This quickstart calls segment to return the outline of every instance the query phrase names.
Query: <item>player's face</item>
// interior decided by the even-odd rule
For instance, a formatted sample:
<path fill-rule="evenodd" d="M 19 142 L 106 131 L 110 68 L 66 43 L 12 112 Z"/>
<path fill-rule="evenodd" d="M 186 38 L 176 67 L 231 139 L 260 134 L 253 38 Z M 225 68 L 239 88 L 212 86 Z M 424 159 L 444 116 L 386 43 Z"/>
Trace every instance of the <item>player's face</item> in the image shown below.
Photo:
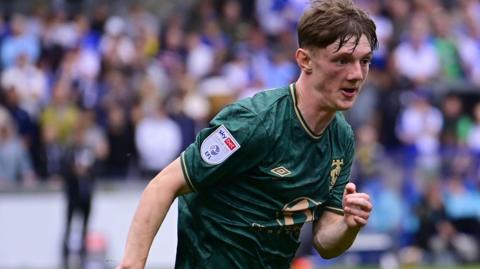
<path fill-rule="evenodd" d="M 311 73 L 315 90 L 320 94 L 319 100 L 321 108 L 331 110 L 346 110 L 352 107 L 356 99 L 367 76 L 372 55 L 371 45 L 365 35 L 362 35 L 357 46 L 355 48 L 355 41 L 353 37 L 338 50 L 338 40 L 325 48 L 316 49 L 315 52 L 310 54 L 312 63 L 312 69 Z"/>

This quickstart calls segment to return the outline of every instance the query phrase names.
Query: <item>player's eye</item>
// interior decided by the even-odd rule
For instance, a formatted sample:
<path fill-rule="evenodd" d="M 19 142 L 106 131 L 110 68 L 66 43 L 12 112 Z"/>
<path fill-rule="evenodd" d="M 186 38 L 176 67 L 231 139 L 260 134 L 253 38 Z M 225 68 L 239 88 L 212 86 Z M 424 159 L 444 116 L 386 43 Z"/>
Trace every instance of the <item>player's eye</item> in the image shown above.
<path fill-rule="evenodd" d="M 336 59 L 335 62 L 337 65 L 344 65 L 348 64 L 348 60 L 343 58 L 339 58 L 341 59 Z"/>
<path fill-rule="evenodd" d="M 365 58 L 361 60 L 361 64 L 364 65 L 369 65 L 371 62 L 371 58 Z"/>

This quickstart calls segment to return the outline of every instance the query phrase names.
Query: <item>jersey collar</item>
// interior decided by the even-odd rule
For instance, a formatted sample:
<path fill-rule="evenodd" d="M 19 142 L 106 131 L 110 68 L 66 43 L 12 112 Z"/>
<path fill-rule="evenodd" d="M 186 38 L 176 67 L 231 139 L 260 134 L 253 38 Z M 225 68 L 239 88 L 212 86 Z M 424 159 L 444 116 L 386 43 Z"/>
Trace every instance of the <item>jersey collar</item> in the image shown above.
<path fill-rule="evenodd" d="M 294 109 L 298 119 L 304 129 L 309 136 L 315 139 L 320 139 L 325 131 L 326 131 L 326 129 L 320 134 L 318 135 L 313 132 L 308 126 L 303 117 L 297 105 L 296 90 L 295 83 L 291 83 L 290 86 L 290 92 L 293 102 Z"/>

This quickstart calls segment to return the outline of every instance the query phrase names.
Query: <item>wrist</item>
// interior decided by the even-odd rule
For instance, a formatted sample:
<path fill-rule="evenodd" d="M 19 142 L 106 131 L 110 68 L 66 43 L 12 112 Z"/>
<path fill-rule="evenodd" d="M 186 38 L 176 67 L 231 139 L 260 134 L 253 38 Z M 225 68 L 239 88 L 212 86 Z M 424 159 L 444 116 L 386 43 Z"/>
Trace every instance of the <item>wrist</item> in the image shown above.
<path fill-rule="evenodd" d="M 355 220 L 353 216 L 345 216 L 343 220 L 343 224 L 345 225 L 345 229 L 349 232 L 353 232 L 358 233 L 363 226 L 359 225 Z"/>

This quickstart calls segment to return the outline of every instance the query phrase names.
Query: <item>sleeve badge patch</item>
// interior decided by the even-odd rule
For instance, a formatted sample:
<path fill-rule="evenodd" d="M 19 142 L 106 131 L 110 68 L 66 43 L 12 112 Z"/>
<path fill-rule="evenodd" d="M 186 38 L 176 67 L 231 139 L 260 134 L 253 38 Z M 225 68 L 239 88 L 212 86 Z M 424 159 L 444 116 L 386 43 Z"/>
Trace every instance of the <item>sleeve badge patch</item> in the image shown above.
<path fill-rule="evenodd" d="M 223 124 L 214 131 L 202 142 L 200 150 L 201 150 L 201 156 L 204 161 L 209 164 L 214 165 L 222 163 L 224 161 L 236 151 L 240 148 L 240 145 L 235 139 Z"/>

